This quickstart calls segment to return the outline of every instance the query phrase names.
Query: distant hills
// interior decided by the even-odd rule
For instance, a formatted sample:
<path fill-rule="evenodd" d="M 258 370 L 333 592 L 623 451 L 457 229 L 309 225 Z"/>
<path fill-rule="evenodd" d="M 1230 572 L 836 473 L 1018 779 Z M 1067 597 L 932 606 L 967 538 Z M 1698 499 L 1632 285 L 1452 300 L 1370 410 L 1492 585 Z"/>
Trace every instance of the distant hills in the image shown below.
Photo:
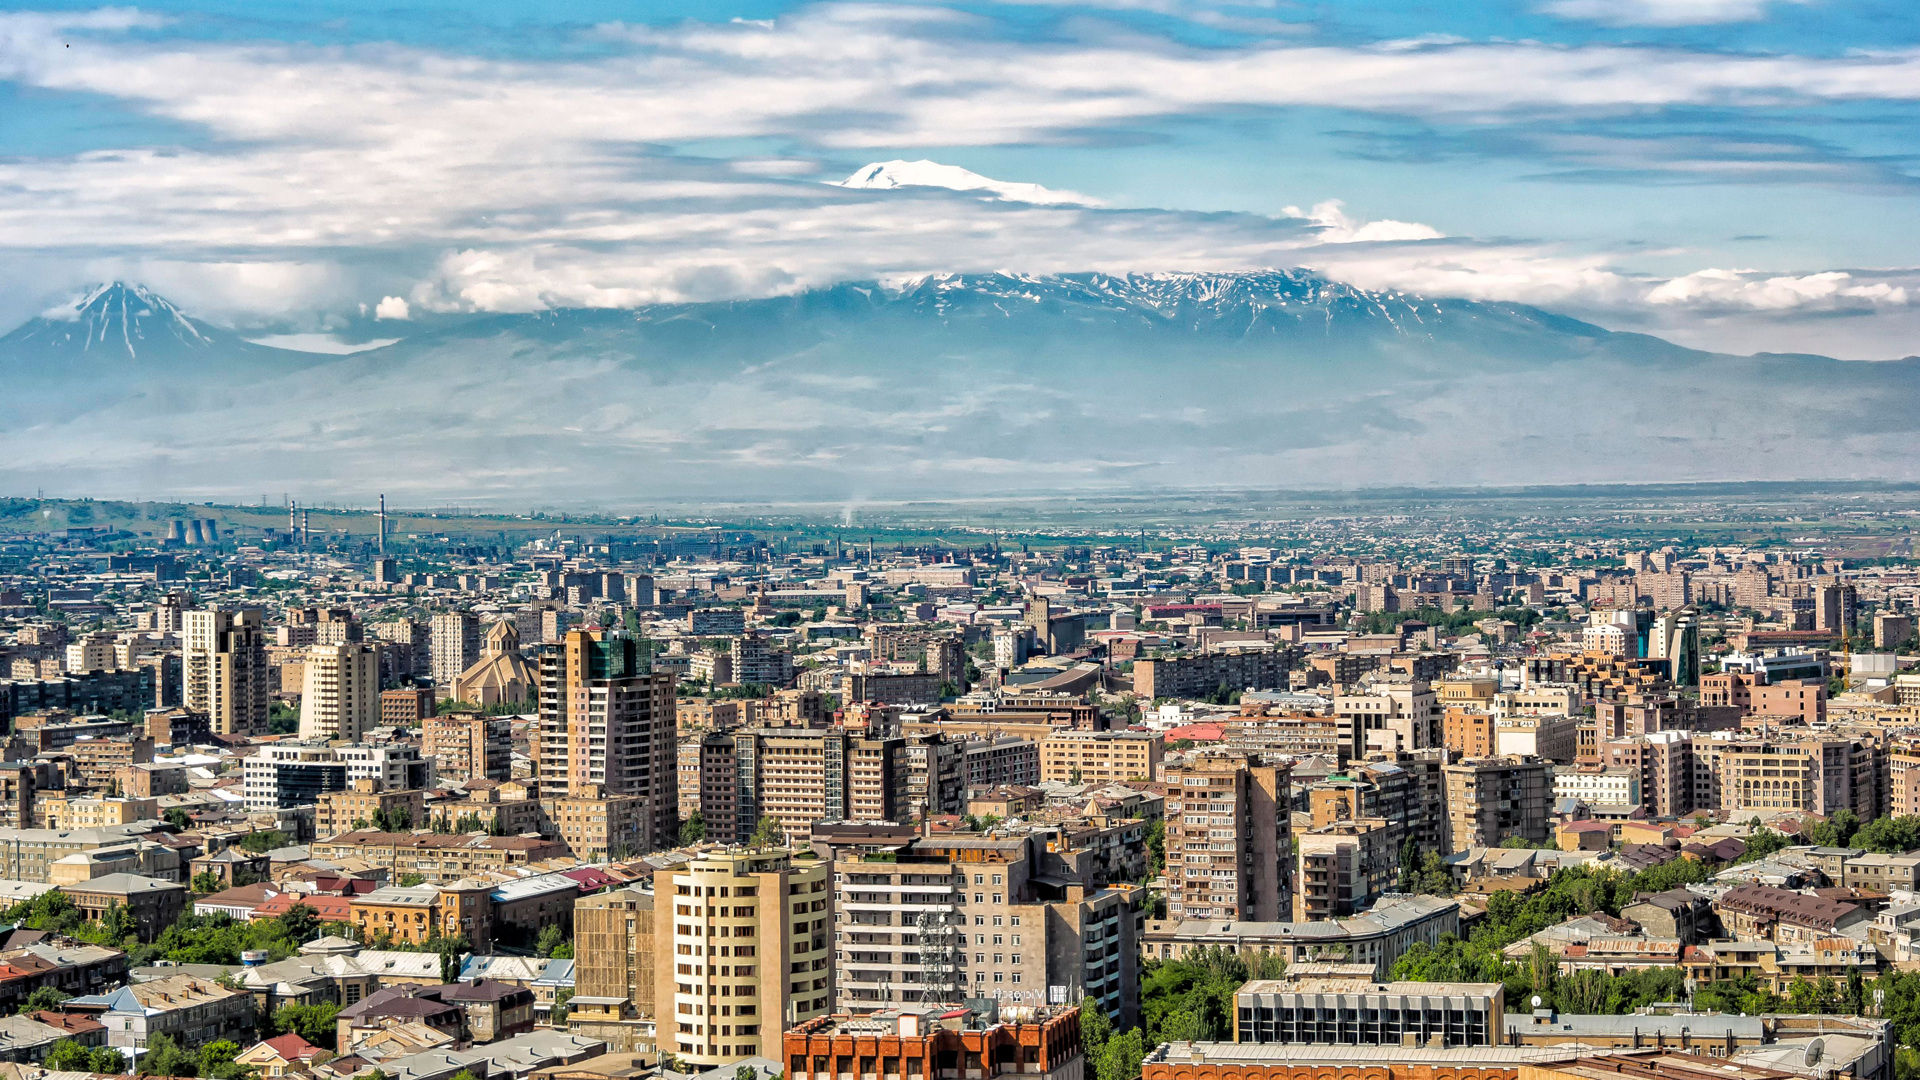
<path fill-rule="evenodd" d="M 408 497 L 615 505 L 668 496 L 753 501 L 973 496 L 1136 487 L 1534 484 L 1918 477 L 1911 450 L 1920 416 L 1920 360 L 1856 363 L 1809 355 L 1728 356 L 1686 349 L 1650 336 L 1620 333 L 1531 307 L 1364 291 L 1295 269 L 1231 274 L 937 275 L 900 284 L 848 283 L 772 299 L 465 317 L 370 351 L 338 356 L 266 348 L 191 317 L 142 287 L 117 283 L 94 291 L 71 311 L 32 320 L 0 339 L 0 491 L 57 488 L 72 494 L 357 497 L 378 489 Z"/>

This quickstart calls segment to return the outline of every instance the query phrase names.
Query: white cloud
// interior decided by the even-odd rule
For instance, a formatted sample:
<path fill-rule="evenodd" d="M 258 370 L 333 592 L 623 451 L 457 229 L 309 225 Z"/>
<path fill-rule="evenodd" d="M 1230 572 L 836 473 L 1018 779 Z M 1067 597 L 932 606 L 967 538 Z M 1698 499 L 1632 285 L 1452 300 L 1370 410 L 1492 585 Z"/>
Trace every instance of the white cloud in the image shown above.
<path fill-rule="evenodd" d="M 1908 286 L 1885 281 L 1861 282 L 1848 272 L 1833 271 L 1794 276 L 1771 276 L 1752 270 L 1710 268 L 1672 279 L 1650 290 L 1646 300 L 1656 305 L 1780 312 L 1807 309 L 1902 307 L 1908 304 L 1911 296 Z"/>
<path fill-rule="evenodd" d="M 334 355 L 347 355 L 379 348 L 399 342 L 398 338 L 379 339 L 357 342 L 345 341 L 333 335 L 318 333 L 270 335 L 248 339 L 255 344 L 289 350 Z"/>
<path fill-rule="evenodd" d="M 1443 238 L 1444 233 L 1423 224 L 1384 219 L 1360 223 L 1344 212 L 1344 202 L 1336 199 L 1317 203 L 1309 212 L 1302 212 L 1298 207 L 1288 206 L 1282 210 L 1288 216 L 1312 221 L 1320 230 L 1319 237 L 1323 242 L 1335 243 L 1413 241 Z"/>
<path fill-rule="evenodd" d="M 1683 279 L 1658 297 L 1605 253 L 1570 255 L 1536 244 L 1446 240 L 1438 227 L 1391 219 L 1359 221 L 1330 199 L 1288 221 L 1251 215 L 1099 210 L 1072 193 L 980 177 L 997 200 L 924 188 L 915 197 L 802 182 L 819 168 L 807 151 L 824 147 L 979 145 L 1052 140 L 1098 126 L 1234 106 L 1322 106 L 1419 114 L 1580 114 L 1689 105 L 1739 107 L 1788 101 L 1920 100 L 1920 51 L 1804 57 L 1426 39 L 1355 48 L 1272 43 L 1198 50 L 1138 35 L 1005 41 L 986 18 L 932 8 L 823 5 L 766 23 L 601 28 L 604 56 L 539 62 L 467 58 L 393 46 L 320 48 L 142 37 L 117 39 L 108 32 L 140 21 L 125 11 L 70 18 L 0 14 L 0 78 L 52 90 L 104 94 L 221 136 L 201 148 L 116 150 L 0 161 L 0 267 L 36 303 L 71 284 L 114 277 L 146 281 L 195 312 L 233 319 L 351 309 L 359 297 L 382 296 L 376 317 L 404 318 L 419 310 L 532 310 L 555 305 L 617 306 L 791 292 L 840 280 L 943 271 L 1228 270 L 1304 263 L 1367 286 L 1490 299 L 1685 309 L 1707 285 Z M 724 162 L 658 152 L 681 141 L 765 137 L 781 139 L 794 153 Z M 1834 303 L 1892 303 L 1843 291 L 1871 284 L 1838 285 Z"/>
<path fill-rule="evenodd" d="M 1767 16 L 1771 0 L 1550 0 L 1539 7 L 1541 11 L 1564 18 L 1597 22 L 1615 26 L 1682 26 L 1719 24 L 1760 20 Z M 1810 0 L 1786 0 L 1795 3 L 1806 3 Z"/>

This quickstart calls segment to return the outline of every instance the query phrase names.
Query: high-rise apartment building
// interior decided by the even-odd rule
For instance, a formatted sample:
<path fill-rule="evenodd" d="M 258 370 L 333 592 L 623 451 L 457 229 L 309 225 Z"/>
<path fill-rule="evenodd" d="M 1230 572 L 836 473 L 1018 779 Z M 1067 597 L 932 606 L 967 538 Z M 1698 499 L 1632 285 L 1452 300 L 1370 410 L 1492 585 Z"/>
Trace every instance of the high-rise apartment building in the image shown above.
<path fill-rule="evenodd" d="M 635 639 L 601 630 L 575 630 L 541 653 L 536 773 L 542 798 L 613 796 L 636 796 L 646 799 L 645 850 L 675 846 L 678 820 L 675 683 L 672 675 L 643 673 Z"/>
<path fill-rule="evenodd" d="M 1834 583 L 1817 586 L 1814 593 L 1815 629 L 1844 635 L 1853 633 L 1857 620 L 1857 594 L 1854 586 Z"/>
<path fill-rule="evenodd" d="M 271 692 L 261 612 L 255 608 L 236 611 L 210 610 L 188 612 L 183 616 L 182 637 L 183 707 L 207 716 L 212 731 L 222 734 L 265 734 L 269 721 Z"/>
<path fill-rule="evenodd" d="M 1549 762 L 1517 757 L 1489 757 L 1466 760 L 1445 766 L 1451 850 L 1457 852 L 1477 847 L 1495 847 L 1515 835 L 1540 844 L 1552 838 L 1550 810 L 1553 788 L 1553 768 Z"/>
<path fill-rule="evenodd" d="M 779 1057 L 783 1031 L 797 1023 L 826 1014 L 833 1005 L 829 876 L 826 862 L 777 849 L 704 852 L 683 867 L 656 874 L 655 1001 L 657 1041 L 661 1050 L 704 1069 L 755 1056 Z"/>
<path fill-rule="evenodd" d="M 481 640 L 479 618 L 467 610 L 436 613 L 431 620 L 431 675 L 436 686 L 450 688 L 456 679 L 479 659 Z"/>
<path fill-rule="evenodd" d="M 913 770 L 907 739 L 899 737 L 870 738 L 843 728 L 817 729 L 765 728 L 711 734 L 702 739 L 700 805 L 710 839 L 725 843 L 745 843 L 762 818 L 774 818 L 793 842 L 803 842 L 818 821 L 907 821 L 913 810 Z"/>
<path fill-rule="evenodd" d="M 302 740 L 360 742 L 368 731 L 381 723 L 379 645 L 368 643 L 315 644 L 308 649 L 305 660 L 299 732 Z"/>
<path fill-rule="evenodd" d="M 1849 809 L 1864 821 L 1886 814 L 1890 800 L 1886 751 L 1854 738 L 1807 738 L 1773 740 L 1745 739 L 1730 741 L 1719 754 L 1720 806 L 1728 810 L 1791 810 L 1827 816 L 1841 809 Z"/>
<path fill-rule="evenodd" d="M 1090 850 L 1052 850 L 1044 833 L 1008 836 L 899 837 L 848 825 L 823 827 L 835 843 L 833 920 L 835 1011 L 860 1015 L 922 1003 L 990 998 L 1009 1006 L 1045 1005 L 1053 987 L 1070 1001 L 1092 996 L 1121 1028 L 1134 1025 L 1138 1016 L 1138 890 L 1093 887 Z"/>
<path fill-rule="evenodd" d="M 422 753 L 436 760 L 438 775 L 462 781 L 483 780 L 508 781 L 511 777 L 511 719 L 503 716 L 486 716 L 479 713 L 469 712 L 425 717 L 420 721 L 423 730 Z"/>
<path fill-rule="evenodd" d="M 1291 908 L 1291 869 L 1284 856 L 1290 840 L 1290 763 L 1253 753 L 1218 750 L 1190 753 L 1179 766 L 1162 766 L 1166 793 L 1166 869 L 1169 917 L 1178 920 L 1199 918 L 1244 921 L 1279 921 L 1286 918 Z"/>

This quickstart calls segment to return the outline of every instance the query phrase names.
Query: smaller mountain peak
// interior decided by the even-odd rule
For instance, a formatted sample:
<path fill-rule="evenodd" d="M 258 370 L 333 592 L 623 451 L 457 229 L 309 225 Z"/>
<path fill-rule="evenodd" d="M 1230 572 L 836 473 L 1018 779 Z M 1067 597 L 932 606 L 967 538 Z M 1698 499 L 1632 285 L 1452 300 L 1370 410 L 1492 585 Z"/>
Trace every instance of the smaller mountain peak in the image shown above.
<path fill-rule="evenodd" d="M 912 161 L 898 159 L 866 164 L 842 181 L 830 182 L 836 186 L 859 189 L 895 189 L 913 187 L 928 187 L 985 194 L 1001 200 L 1039 204 L 1101 205 L 1100 200 L 1072 191 L 1051 189 L 1038 184 L 997 180 L 960 167 L 923 159 Z"/>

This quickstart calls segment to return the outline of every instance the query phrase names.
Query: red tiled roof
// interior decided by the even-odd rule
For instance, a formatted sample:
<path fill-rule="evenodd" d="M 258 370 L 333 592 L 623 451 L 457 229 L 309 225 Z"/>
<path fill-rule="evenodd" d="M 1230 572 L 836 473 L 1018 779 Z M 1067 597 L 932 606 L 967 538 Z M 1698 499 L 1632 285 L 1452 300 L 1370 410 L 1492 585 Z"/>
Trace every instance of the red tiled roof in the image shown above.
<path fill-rule="evenodd" d="M 321 1052 L 321 1048 L 312 1045 L 299 1035 L 290 1032 L 263 1042 L 285 1061 L 304 1061 Z"/>
<path fill-rule="evenodd" d="M 351 920 L 350 898 L 346 897 L 323 895 L 302 896 L 294 894 L 283 894 L 258 905 L 249 915 L 250 922 L 278 916 L 285 913 L 297 904 L 303 904 L 312 909 L 317 917 L 323 922 L 332 921 L 345 922 Z"/>

